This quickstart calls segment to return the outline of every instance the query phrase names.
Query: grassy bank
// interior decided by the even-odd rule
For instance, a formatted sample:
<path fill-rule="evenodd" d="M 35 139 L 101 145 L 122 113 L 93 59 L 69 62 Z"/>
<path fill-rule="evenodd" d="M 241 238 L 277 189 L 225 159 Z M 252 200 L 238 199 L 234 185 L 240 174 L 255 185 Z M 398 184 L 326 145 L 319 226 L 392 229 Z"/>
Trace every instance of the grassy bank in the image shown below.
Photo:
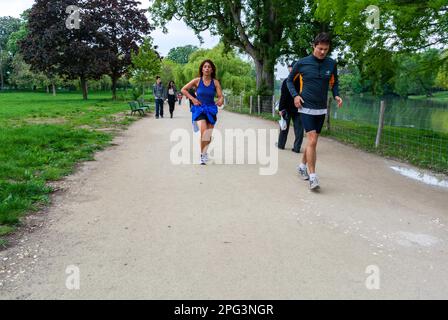
<path fill-rule="evenodd" d="M 83 101 L 79 93 L 69 93 L 59 94 L 55 97 L 44 93 L 0 93 L 0 246 L 6 242 L 1 237 L 13 231 L 20 223 L 20 217 L 27 212 L 38 209 L 43 205 L 48 204 L 49 194 L 53 191 L 48 185 L 49 181 L 57 180 L 73 171 L 75 164 L 84 160 L 92 160 L 94 152 L 102 149 L 110 143 L 116 131 L 125 127 L 138 117 L 130 117 L 128 104 L 124 101 L 112 101 L 109 93 L 91 93 L 88 101 Z"/>
<path fill-rule="evenodd" d="M 448 91 L 441 91 L 443 92 L 438 92 L 434 93 L 432 97 L 428 97 L 425 95 L 415 96 L 411 96 L 407 97 L 410 99 L 417 100 L 429 100 L 439 102 L 448 102 Z"/>
<path fill-rule="evenodd" d="M 419 167 L 432 170 L 441 173 L 448 174 L 448 134 L 434 131 L 411 128 L 404 128 L 385 126 L 382 134 L 380 146 L 375 149 L 375 141 L 377 130 L 377 126 L 353 121 L 338 120 L 331 119 L 331 131 L 327 130 L 326 125 L 321 135 L 333 138 L 344 143 L 349 144 L 366 151 L 379 154 L 383 156 L 409 163 Z M 251 115 L 273 121 L 278 121 L 279 117 L 272 118 L 272 114 L 265 113 L 260 115 L 256 114 Z M 249 114 L 249 108 L 238 109 L 226 108 L 229 111 L 245 114 Z"/>

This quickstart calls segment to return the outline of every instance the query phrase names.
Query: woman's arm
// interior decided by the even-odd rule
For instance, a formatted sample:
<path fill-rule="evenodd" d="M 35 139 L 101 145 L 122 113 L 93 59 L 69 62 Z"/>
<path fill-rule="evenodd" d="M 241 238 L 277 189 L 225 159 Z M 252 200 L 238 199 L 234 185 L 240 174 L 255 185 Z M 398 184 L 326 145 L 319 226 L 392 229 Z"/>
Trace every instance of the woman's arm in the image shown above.
<path fill-rule="evenodd" d="M 199 105 L 201 104 L 199 100 L 198 100 L 190 94 L 188 90 L 194 87 L 196 87 L 198 86 L 199 78 L 195 78 L 187 84 L 181 89 L 182 94 L 192 101 L 194 105 Z"/>
<path fill-rule="evenodd" d="M 214 78 L 214 82 L 217 94 L 218 99 L 216 103 L 218 107 L 221 107 L 224 103 L 224 97 L 223 95 L 221 86 L 219 81 L 215 79 Z"/>

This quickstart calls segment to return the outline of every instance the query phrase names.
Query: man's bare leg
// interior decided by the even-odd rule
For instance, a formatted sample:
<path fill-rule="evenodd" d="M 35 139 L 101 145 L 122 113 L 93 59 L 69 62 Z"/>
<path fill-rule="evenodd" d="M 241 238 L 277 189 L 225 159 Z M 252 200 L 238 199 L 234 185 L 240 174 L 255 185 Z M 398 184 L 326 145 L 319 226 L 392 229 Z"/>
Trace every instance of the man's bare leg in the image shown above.
<path fill-rule="evenodd" d="M 307 133 L 307 145 L 306 150 L 304 154 L 303 160 L 305 160 L 310 174 L 314 174 L 315 173 L 316 161 L 317 155 L 316 157 L 316 152 L 318 137 L 318 135 L 315 130 Z"/>

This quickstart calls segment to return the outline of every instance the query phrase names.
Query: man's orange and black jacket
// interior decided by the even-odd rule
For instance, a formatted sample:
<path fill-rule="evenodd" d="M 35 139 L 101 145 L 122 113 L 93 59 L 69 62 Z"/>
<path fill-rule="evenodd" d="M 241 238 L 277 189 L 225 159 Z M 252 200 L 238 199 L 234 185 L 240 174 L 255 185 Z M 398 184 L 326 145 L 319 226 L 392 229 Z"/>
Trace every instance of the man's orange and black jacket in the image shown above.
<path fill-rule="evenodd" d="M 336 61 L 328 57 L 322 60 L 317 58 L 312 54 L 297 61 L 294 65 L 292 70 L 287 79 L 287 86 L 293 98 L 299 95 L 303 98 L 304 102 L 302 105 L 303 108 L 316 110 L 327 108 L 327 99 L 329 87 L 330 89 L 331 87 L 334 97 L 339 96 L 338 77 Z"/>

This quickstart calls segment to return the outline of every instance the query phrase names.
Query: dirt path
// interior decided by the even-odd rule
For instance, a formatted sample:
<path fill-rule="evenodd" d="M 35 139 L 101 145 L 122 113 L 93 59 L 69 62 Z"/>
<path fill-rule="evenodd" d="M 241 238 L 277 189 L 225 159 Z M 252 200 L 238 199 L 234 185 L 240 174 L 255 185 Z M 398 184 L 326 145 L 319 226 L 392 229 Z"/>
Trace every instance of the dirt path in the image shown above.
<path fill-rule="evenodd" d="M 429 186 L 402 176 L 389 167 L 398 164 L 327 139 L 321 139 L 318 150 L 318 170 L 323 188 L 320 193 L 312 193 L 295 172 L 298 156 L 288 150 L 279 152 L 279 170 L 274 176 L 259 176 L 259 165 L 173 165 L 170 160 L 170 133 L 177 128 L 183 128 L 191 132 L 190 113 L 184 108 L 176 111 L 176 119 L 148 117 L 134 124 L 115 141 L 116 145 L 96 156 L 97 161 L 83 164 L 77 173 L 67 178 L 65 191 L 54 196 L 52 207 L 46 212 L 43 227 L 24 237 L 20 244 L 0 253 L 0 297 L 6 299 L 24 298 L 31 299 L 139 298 L 150 299 L 276 299 L 325 298 L 448 298 L 448 189 Z M 217 128 L 276 128 L 276 123 L 221 111 Z M 80 290 L 68 290 L 67 285 L 67 266 L 74 266 L 80 270 Z M 366 289 L 367 266 L 379 271 L 379 289 Z"/>

